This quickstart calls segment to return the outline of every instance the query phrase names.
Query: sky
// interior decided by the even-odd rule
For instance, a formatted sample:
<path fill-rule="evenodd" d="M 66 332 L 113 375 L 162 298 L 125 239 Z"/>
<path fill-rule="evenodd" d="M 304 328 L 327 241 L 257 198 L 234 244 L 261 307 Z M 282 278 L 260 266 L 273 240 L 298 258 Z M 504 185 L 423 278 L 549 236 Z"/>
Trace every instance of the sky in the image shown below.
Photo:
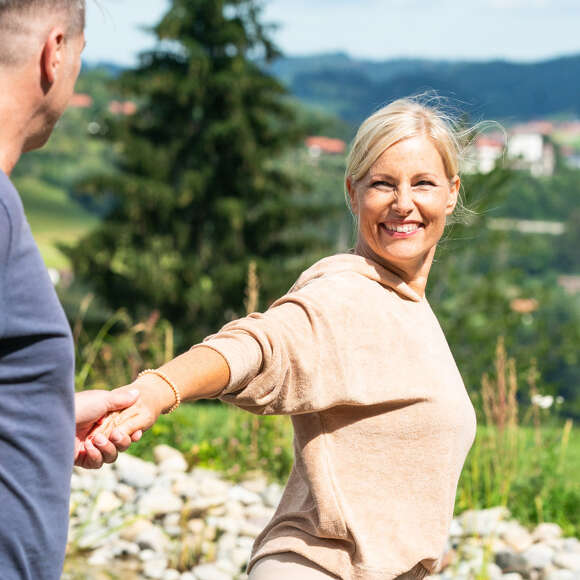
<path fill-rule="evenodd" d="M 580 0 L 263 0 L 263 21 L 277 24 L 278 28 L 271 36 L 286 55 L 300 55 L 342 51 L 354 57 L 379 60 L 403 57 L 461 60 L 476 60 L 503 59 L 519 61 L 534 61 L 580 53 Z M 154 38 L 143 29 L 157 23 L 170 4 L 170 0 L 88 0 L 85 60 L 89 62 L 109 61 L 125 66 L 135 66 L 139 52 L 154 47 Z"/>

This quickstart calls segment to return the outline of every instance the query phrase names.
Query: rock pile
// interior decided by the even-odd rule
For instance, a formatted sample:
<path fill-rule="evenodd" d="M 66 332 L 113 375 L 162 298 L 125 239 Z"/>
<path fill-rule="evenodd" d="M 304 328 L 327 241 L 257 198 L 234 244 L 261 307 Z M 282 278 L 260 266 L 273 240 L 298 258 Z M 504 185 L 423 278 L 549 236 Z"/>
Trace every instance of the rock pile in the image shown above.
<path fill-rule="evenodd" d="M 116 464 L 97 471 L 75 470 L 72 480 L 71 523 L 68 552 L 63 580 L 99 580 L 103 578 L 178 580 L 240 580 L 247 577 L 244 572 L 253 541 L 273 514 L 283 489 L 259 476 L 237 485 L 223 480 L 218 473 L 198 468 L 188 471 L 186 460 L 178 451 L 164 445 L 155 448 L 155 463 L 146 462 L 126 454 L 121 455 Z M 563 538 L 561 529 L 556 524 L 541 524 L 531 532 L 507 518 L 509 514 L 505 508 L 493 508 L 488 510 L 465 512 L 453 520 L 443 570 L 430 578 L 444 580 L 456 579 L 549 580 L 580 580 L 580 541 L 575 538 Z"/>

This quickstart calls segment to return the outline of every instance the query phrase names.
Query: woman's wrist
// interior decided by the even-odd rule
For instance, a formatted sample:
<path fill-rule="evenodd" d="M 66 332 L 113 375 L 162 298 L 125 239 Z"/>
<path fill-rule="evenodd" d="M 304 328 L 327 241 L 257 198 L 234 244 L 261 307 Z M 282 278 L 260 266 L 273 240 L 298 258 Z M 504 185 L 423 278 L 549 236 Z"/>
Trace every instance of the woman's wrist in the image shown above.
<path fill-rule="evenodd" d="M 168 412 L 172 408 L 176 401 L 174 392 L 167 382 L 161 377 L 153 373 L 147 373 L 139 376 L 132 385 L 139 390 L 141 398 L 145 401 L 157 418 L 161 414 Z"/>

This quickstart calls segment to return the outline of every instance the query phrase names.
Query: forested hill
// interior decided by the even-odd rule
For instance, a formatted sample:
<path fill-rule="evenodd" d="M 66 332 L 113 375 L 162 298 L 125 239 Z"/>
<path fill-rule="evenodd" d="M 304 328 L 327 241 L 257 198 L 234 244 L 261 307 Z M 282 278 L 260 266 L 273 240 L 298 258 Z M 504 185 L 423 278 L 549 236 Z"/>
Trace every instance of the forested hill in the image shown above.
<path fill-rule="evenodd" d="M 534 63 L 517 63 L 505 61 L 471 62 L 404 59 L 381 61 L 356 60 L 342 53 L 304 57 L 282 57 L 270 67 L 271 71 L 283 81 L 294 95 L 306 103 L 319 106 L 349 122 L 357 123 L 382 104 L 396 98 L 432 89 L 449 98 L 475 119 L 488 118 L 505 121 L 515 121 L 564 114 L 580 116 L 580 54 Z"/>

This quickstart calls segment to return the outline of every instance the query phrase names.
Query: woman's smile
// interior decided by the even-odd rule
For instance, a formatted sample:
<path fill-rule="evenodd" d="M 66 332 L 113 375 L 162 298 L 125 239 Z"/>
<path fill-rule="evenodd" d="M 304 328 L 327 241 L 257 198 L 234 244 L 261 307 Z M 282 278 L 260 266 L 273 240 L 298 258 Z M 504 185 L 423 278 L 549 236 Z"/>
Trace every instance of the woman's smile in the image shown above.
<path fill-rule="evenodd" d="M 406 222 L 383 222 L 379 224 L 379 227 L 383 228 L 386 234 L 395 238 L 402 238 L 409 237 L 417 233 L 423 226 L 420 222 L 408 221 Z"/>

